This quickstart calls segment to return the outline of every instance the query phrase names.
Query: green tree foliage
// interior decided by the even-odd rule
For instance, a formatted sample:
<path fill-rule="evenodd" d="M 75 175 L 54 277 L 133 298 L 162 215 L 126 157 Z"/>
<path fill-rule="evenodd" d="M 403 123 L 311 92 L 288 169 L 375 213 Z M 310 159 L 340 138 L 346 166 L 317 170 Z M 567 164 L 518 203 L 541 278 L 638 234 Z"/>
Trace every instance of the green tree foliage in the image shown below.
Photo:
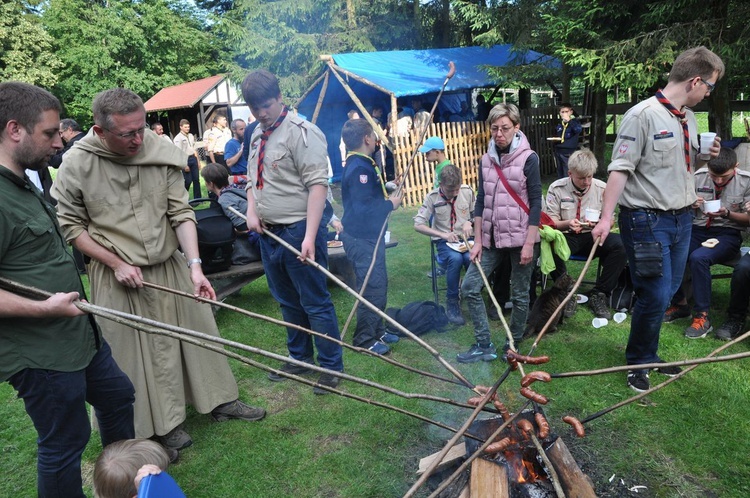
<path fill-rule="evenodd" d="M 16 80 L 51 88 L 58 80 L 57 71 L 62 67 L 62 63 L 53 50 L 53 38 L 47 34 L 40 22 L 38 17 L 25 2 L 14 0 L 0 4 L 0 80 Z"/>
<path fill-rule="evenodd" d="M 215 40 L 207 32 L 197 10 L 182 1 L 168 0 L 132 1 L 128 0 L 50 0 L 42 12 L 43 23 L 56 42 L 56 53 L 64 63 L 54 90 L 66 106 L 66 114 L 84 124 L 91 123 L 91 102 L 96 93 L 106 89 L 120 86 L 129 88 L 146 99 L 163 87 L 215 74 L 218 70 Z"/>
<path fill-rule="evenodd" d="M 291 99 L 301 94 L 322 66 L 318 55 L 335 53 L 414 48 L 418 37 L 413 20 L 413 5 L 395 0 L 274 0 L 234 0 L 232 10 L 225 11 L 218 5 L 211 17 L 214 32 L 224 43 L 223 55 L 227 66 L 235 79 L 241 80 L 249 69 L 265 68 L 280 76 L 283 93 Z"/>

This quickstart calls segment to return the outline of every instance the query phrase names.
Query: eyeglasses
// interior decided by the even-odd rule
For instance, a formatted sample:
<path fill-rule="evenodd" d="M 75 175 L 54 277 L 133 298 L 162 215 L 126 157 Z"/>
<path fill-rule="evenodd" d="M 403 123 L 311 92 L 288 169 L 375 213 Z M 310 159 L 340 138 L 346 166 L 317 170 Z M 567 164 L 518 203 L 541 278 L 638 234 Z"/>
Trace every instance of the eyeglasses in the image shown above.
<path fill-rule="evenodd" d="M 715 83 L 711 83 L 707 81 L 700 77 L 699 76 L 699 80 L 705 84 L 709 92 L 713 92 L 715 89 L 716 84 Z"/>
<path fill-rule="evenodd" d="M 494 134 L 498 133 L 499 131 L 504 133 L 508 133 L 516 127 L 502 127 L 492 126 L 491 129 L 491 133 Z"/>
<path fill-rule="evenodd" d="M 111 133 L 117 137 L 124 140 L 131 140 L 138 136 L 143 137 L 145 132 L 146 126 L 144 126 L 136 130 L 126 133 L 118 134 L 107 128 L 103 127 L 102 128 Z"/>

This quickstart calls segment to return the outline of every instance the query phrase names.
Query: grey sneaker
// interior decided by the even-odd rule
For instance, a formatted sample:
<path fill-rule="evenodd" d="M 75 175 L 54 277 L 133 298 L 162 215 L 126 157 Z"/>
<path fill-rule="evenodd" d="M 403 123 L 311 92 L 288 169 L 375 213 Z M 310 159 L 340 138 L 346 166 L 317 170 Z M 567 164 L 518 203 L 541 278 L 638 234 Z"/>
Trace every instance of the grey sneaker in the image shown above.
<path fill-rule="evenodd" d="M 220 405 L 212 410 L 211 414 L 217 422 L 222 422 L 234 419 L 249 421 L 255 421 L 263 419 L 266 413 L 264 409 L 260 408 L 252 407 L 238 400 L 236 400 L 231 402 Z"/>
<path fill-rule="evenodd" d="M 600 292 L 592 292 L 589 298 L 588 304 L 592 311 L 594 315 L 598 318 L 603 318 L 609 320 L 613 319 L 611 313 L 609 309 L 608 300 L 604 293 Z"/>
<path fill-rule="evenodd" d="M 714 335 L 715 333 L 716 338 L 727 341 L 732 340 L 737 337 L 742 333 L 744 326 L 744 319 L 738 319 L 730 316 L 725 323 L 715 330 Z"/>
<path fill-rule="evenodd" d="M 458 354 L 456 358 L 459 363 L 472 363 L 480 361 L 491 361 L 498 358 L 496 347 L 491 342 L 487 345 L 483 346 L 479 344 L 475 344 L 465 353 Z"/>
<path fill-rule="evenodd" d="M 663 322 L 670 322 L 677 319 L 681 318 L 690 317 L 690 309 L 689 305 L 671 305 L 666 311 L 663 318 Z"/>
<path fill-rule="evenodd" d="M 465 320 L 462 315 L 461 311 L 460 302 L 458 299 L 449 299 L 446 304 L 446 312 L 448 320 L 452 324 L 458 326 L 462 326 L 465 324 Z"/>
<path fill-rule="evenodd" d="M 293 364 L 288 362 L 284 363 L 280 369 L 281 372 L 297 375 L 302 375 L 309 374 L 313 372 L 311 369 Z M 287 378 L 275 372 L 268 373 L 268 379 L 274 382 L 279 382 L 287 380 Z"/>
<path fill-rule="evenodd" d="M 193 442 L 189 434 L 179 425 L 163 436 L 156 436 L 156 440 L 170 452 L 170 459 L 172 453 L 168 450 L 173 450 L 177 451 L 191 446 Z"/>
<path fill-rule="evenodd" d="M 698 312 L 693 318 L 691 325 L 685 329 L 685 337 L 693 339 L 704 338 L 707 334 L 713 330 L 707 312 Z"/>
<path fill-rule="evenodd" d="M 328 387 L 334 388 L 337 387 L 340 381 L 340 378 L 326 373 L 321 373 L 321 374 L 318 380 L 318 384 Z M 313 393 L 317 395 L 323 395 L 330 394 L 330 391 L 317 386 L 313 387 Z"/>

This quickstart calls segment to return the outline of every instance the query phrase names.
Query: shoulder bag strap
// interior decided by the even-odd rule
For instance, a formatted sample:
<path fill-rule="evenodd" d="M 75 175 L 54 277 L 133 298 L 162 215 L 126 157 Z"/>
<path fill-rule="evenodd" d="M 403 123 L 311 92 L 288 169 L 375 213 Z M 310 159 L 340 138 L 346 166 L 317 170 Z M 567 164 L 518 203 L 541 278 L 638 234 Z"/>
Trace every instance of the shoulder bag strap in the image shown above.
<path fill-rule="evenodd" d="M 528 216 L 530 211 L 529 208 L 516 192 L 509 184 L 504 174 L 498 164 L 492 159 L 491 160 L 493 165 L 499 177 L 499 178 L 510 195 L 525 212 Z"/>

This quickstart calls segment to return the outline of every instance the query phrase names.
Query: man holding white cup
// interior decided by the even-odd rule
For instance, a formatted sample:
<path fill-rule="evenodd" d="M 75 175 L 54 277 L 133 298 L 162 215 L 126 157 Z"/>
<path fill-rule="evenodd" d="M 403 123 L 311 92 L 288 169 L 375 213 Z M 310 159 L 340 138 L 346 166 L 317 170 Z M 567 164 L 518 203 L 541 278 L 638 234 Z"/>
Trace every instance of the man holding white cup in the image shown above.
<path fill-rule="evenodd" d="M 595 243 L 590 231 L 599 220 L 606 183 L 593 177 L 598 167 L 596 158 L 590 150 L 585 149 L 574 152 L 570 157 L 568 163 L 568 177 L 557 180 L 550 185 L 546 200 L 546 211 L 555 222 L 558 229 L 563 231 L 572 255 L 587 257 Z M 627 264 L 625 249 L 619 234 L 611 234 L 601 246 L 597 248 L 595 256 L 601 258 L 602 272 L 598 276 L 594 287 L 590 294 L 588 304 L 595 317 L 608 320 L 612 318 L 609 303 L 609 296 L 617 284 L 618 277 Z M 553 278 L 566 271 L 565 262 L 554 255 L 557 268 L 553 274 Z"/>
<path fill-rule="evenodd" d="M 631 329 L 626 352 L 626 362 L 634 368 L 628 372 L 627 383 L 634 391 L 643 392 L 650 388 L 649 371 L 637 366 L 662 361 L 657 353 L 662 319 L 670 300 L 680 286 L 688 254 L 692 224 L 692 207 L 697 198 L 692 173 L 707 162 L 699 158 L 697 124 L 691 108 L 708 96 L 724 73 L 724 64 L 716 54 L 702 46 L 686 50 L 677 57 L 669 74 L 667 85 L 652 97 L 632 107 L 624 116 L 614 145 L 600 221 L 591 233 L 594 238 L 601 237 L 601 243 L 605 242 L 611 229 L 616 205 L 620 204 L 619 227 L 628 258 L 635 291 L 638 296 L 631 318 Z M 656 369 L 660 373 L 673 376 L 681 372 L 678 367 Z M 710 157 L 716 157 L 720 150 L 717 136 L 710 150 Z"/>

